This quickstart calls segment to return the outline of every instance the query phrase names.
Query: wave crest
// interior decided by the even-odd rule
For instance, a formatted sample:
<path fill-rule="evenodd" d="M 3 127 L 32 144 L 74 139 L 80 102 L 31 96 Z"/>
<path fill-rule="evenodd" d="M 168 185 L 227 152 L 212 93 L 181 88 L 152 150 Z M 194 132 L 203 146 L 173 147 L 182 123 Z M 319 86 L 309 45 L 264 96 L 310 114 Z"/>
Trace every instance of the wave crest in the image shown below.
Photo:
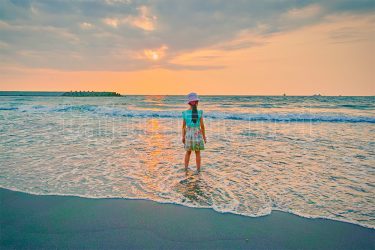
<path fill-rule="evenodd" d="M 375 117 L 365 116 L 357 116 L 341 114 L 327 113 L 323 114 L 315 113 L 238 113 L 216 112 L 205 112 L 204 116 L 209 119 L 230 120 L 250 121 L 271 122 L 322 122 L 345 123 L 375 123 Z M 174 118 L 178 119 L 181 118 L 181 111 L 177 110 L 169 111 L 132 110 L 112 107 L 89 105 L 60 105 L 51 107 L 39 105 L 35 106 L 9 107 L 0 107 L 0 110 L 7 111 L 36 112 L 79 112 L 90 113 L 98 115 L 141 118 Z"/>

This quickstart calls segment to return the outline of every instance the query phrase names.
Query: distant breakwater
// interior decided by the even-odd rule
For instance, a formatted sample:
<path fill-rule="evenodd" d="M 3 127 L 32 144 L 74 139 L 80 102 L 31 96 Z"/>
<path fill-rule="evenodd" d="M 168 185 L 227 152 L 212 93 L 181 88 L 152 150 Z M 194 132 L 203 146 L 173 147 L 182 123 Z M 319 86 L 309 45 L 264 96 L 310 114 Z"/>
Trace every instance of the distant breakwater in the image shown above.
<path fill-rule="evenodd" d="M 103 92 L 85 91 L 69 91 L 71 92 L 66 92 L 61 95 L 63 96 L 80 97 L 107 97 L 120 96 L 122 95 L 116 92 Z"/>

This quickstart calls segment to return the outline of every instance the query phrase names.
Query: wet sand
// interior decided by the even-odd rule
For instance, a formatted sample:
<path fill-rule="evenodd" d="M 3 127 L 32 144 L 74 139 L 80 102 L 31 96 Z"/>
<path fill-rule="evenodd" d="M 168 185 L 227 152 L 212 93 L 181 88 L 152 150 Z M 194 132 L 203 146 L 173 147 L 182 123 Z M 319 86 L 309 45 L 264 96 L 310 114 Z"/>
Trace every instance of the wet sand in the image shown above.
<path fill-rule="evenodd" d="M 45 248 L 67 248 L 108 249 L 120 248 L 124 249 L 147 248 L 180 248 L 269 249 L 375 249 L 375 230 L 348 223 L 322 219 L 309 219 L 277 211 L 268 216 L 252 218 L 238 215 L 217 213 L 211 209 L 199 209 L 170 204 L 160 204 L 152 201 L 119 199 L 94 199 L 66 196 L 43 196 L 11 191 L 6 189 L 0 189 L 0 213 L 1 228 L 0 249 Z"/>

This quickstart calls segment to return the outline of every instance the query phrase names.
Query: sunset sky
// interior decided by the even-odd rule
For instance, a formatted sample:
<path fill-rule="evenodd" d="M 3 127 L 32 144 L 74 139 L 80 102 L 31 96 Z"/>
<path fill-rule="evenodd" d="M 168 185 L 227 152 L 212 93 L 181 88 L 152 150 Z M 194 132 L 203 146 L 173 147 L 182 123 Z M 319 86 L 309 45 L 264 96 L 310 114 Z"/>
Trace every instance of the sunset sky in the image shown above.
<path fill-rule="evenodd" d="M 312 1 L 283 0 L 245 1 L 211 0 L 188 0 L 184 1 L 170 0 L 139 1 L 127 0 L 44 1 L 0 0 L 0 90 L 68 91 L 73 90 L 115 91 L 125 94 L 185 94 L 192 91 L 203 94 L 279 95 L 285 93 L 289 95 L 309 95 L 319 93 L 323 95 L 375 95 L 375 0 L 353 0 Z"/>

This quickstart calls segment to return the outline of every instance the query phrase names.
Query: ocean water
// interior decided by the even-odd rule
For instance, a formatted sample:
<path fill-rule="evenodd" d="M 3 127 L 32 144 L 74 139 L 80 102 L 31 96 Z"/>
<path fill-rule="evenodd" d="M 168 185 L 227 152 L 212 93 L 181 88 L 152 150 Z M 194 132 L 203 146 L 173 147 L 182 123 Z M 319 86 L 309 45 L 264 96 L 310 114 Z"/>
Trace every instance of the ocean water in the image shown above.
<path fill-rule="evenodd" d="M 206 149 L 202 154 L 202 172 L 195 173 L 195 156 L 192 155 L 189 171 L 185 171 L 183 164 L 184 151 L 181 139 L 181 112 L 187 108 L 183 96 L 152 96 L 92 97 L 75 98 L 55 96 L 0 96 L 0 187 L 41 195 L 51 194 L 70 195 L 95 198 L 112 197 L 136 199 L 147 199 L 163 203 L 174 203 L 192 207 L 201 207 L 248 216 L 261 216 L 269 214 L 273 209 L 313 218 L 326 218 L 354 223 L 375 229 L 375 97 L 321 97 L 243 96 L 202 96 L 199 106 L 205 119 L 207 139 Z"/>

